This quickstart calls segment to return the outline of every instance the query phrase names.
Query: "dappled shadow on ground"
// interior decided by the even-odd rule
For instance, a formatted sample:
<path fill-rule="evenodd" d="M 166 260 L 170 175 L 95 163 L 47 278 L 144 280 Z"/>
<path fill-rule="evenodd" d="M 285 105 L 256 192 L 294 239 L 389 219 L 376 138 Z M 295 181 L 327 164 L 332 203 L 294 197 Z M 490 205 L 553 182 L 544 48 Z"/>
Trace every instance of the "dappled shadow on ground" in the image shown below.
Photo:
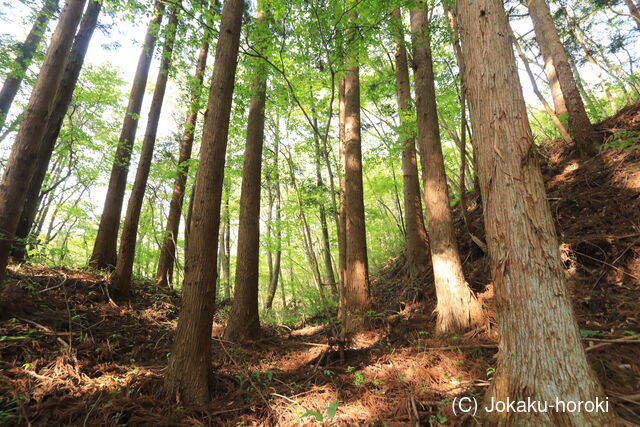
<path fill-rule="evenodd" d="M 265 325 L 263 339 L 242 346 L 220 339 L 224 319 L 217 318 L 212 339 L 214 395 L 210 404 L 201 408 L 170 402 L 163 396 L 162 377 L 173 338 L 179 300 L 176 294 L 140 282 L 129 305 L 116 305 L 109 301 L 103 277 L 87 272 L 22 266 L 10 275 L 8 289 L 0 298 L 0 425 L 317 425 L 319 417 L 333 425 L 387 425 L 472 424 L 474 420 L 455 417 L 450 401 L 457 396 L 482 396 L 490 382 L 495 362 L 497 335 L 492 306 L 492 288 L 487 258 L 468 236 L 458 207 L 453 208 L 465 275 L 483 303 L 487 320 L 482 327 L 461 336 L 433 337 L 435 299 L 431 272 L 409 273 L 403 254 L 390 260 L 372 283 L 376 303 L 370 329 L 352 337 L 341 361 L 333 325 L 320 322 L 301 326 L 298 330 Z M 577 159 L 570 148 L 557 141 L 542 148 L 540 157 L 568 281 L 588 357 L 620 416 L 635 423 L 640 419 L 638 392 L 640 385 L 640 255 L 640 152 L 610 148 L 588 162 Z M 604 135 L 615 130 L 640 128 L 640 108 L 634 105 L 599 126 Z M 478 237 L 484 237 L 480 200 L 472 193 L 469 198 L 470 227 Z"/>

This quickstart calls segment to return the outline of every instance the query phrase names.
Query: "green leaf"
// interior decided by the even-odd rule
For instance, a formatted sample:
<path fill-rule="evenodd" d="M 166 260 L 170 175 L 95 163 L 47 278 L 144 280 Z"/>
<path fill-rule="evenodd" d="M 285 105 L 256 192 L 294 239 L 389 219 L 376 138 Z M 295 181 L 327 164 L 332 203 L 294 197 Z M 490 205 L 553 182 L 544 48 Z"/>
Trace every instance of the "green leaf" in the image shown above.
<path fill-rule="evenodd" d="M 300 418 L 304 418 L 309 416 L 313 416 L 315 417 L 317 421 L 322 422 L 324 419 L 323 415 L 319 412 L 311 410 L 307 410 L 304 414 L 302 414 Z"/>

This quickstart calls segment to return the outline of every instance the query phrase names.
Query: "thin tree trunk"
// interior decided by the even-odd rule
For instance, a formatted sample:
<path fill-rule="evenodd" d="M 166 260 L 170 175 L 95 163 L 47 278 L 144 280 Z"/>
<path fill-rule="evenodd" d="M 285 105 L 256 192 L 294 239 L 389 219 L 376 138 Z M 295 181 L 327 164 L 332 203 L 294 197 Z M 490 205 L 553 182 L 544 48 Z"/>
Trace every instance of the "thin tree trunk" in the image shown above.
<path fill-rule="evenodd" d="M 224 295 L 228 301 L 231 297 L 231 278 L 230 273 L 231 269 L 230 265 L 231 249 L 231 225 L 230 221 L 229 198 L 230 188 L 227 188 L 226 195 L 224 202 L 224 216 L 223 218 L 225 230 L 224 242 L 225 250 L 225 257 L 222 264 L 222 274 L 224 285 Z"/>
<path fill-rule="evenodd" d="M 612 93 L 611 92 L 608 84 L 602 73 L 600 64 L 596 60 L 591 53 L 589 49 L 586 45 L 578 30 L 576 25 L 574 23 L 571 30 L 578 44 L 583 50 L 587 61 L 591 63 L 594 67 L 594 71 L 609 102 L 613 112 L 616 113 L 618 112 L 618 108 Z"/>
<path fill-rule="evenodd" d="M 258 298 L 259 282 L 260 203 L 262 156 L 264 133 L 267 73 L 266 63 L 258 59 L 252 88 L 254 92 L 250 104 L 247 125 L 247 137 L 244 155 L 243 174 L 240 202 L 240 217 L 238 235 L 237 259 L 243 261 L 236 263 L 236 268 L 233 303 L 224 335 L 226 339 L 233 341 L 245 341 L 256 338 L 260 333 Z M 256 13 L 257 17 L 256 38 L 259 52 L 264 49 L 265 37 L 269 30 L 269 26 L 259 0 Z"/>
<path fill-rule="evenodd" d="M 425 179 L 424 190 L 430 246 L 437 300 L 436 312 L 437 316 L 436 331 L 442 334 L 467 329 L 480 322 L 482 313 L 480 305 L 465 280 L 456 240 L 448 194 L 447 184 L 438 123 L 435 87 L 428 26 L 428 13 L 426 3 L 421 1 L 411 12 L 411 27 L 414 38 L 413 56 L 415 67 L 414 76 L 416 91 L 416 103 L 419 144 L 422 150 Z"/>
<path fill-rule="evenodd" d="M 532 86 L 534 92 L 544 107 L 546 111 L 552 120 L 552 121 L 560 133 L 564 141 L 569 144 L 573 144 L 573 139 L 564 125 L 544 97 L 539 89 L 534 75 L 529 65 L 529 60 L 526 55 L 517 39 L 512 31 L 511 26 L 509 26 L 510 36 L 515 47 L 522 61 Z"/>
<path fill-rule="evenodd" d="M 192 216 L 194 199 L 195 191 L 195 182 L 194 182 L 191 189 L 186 215 L 185 222 L 185 234 L 184 247 L 185 257 L 188 250 L 189 239 L 190 235 L 191 218 Z"/>
<path fill-rule="evenodd" d="M 39 47 L 47 27 L 49 21 L 58 6 L 58 0 L 45 0 L 42 8 L 37 15 L 34 23 L 24 42 L 20 43 L 17 49 L 15 61 L 4 82 L 0 92 L 0 130 L 4 127 L 5 121 L 7 116 L 27 70 L 32 62 L 34 56 Z"/>
<path fill-rule="evenodd" d="M 25 203 L 16 232 L 17 244 L 13 247 L 12 255 L 15 260 L 20 261 L 26 257 L 26 241 L 32 228 L 40 199 L 40 193 L 58 137 L 71 101 L 91 38 L 96 27 L 101 9 L 101 1 L 90 1 L 81 21 L 70 52 L 62 79 L 58 88 L 40 147 L 36 169 L 27 190 Z"/>
<path fill-rule="evenodd" d="M 3 282 L 10 250 L 24 204 L 29 184 L 36 170 L 36 161 L 53 101 L 64 72 L 65 63 L 73 42 L 73 38 L 81 17 L 86 0 L 68 0 L 63 10 L 52 38 L 43 64 L 35 84 L 4 170 L 0 188 L 0 287 Z"/>
<path fill-rule="evenodd" d="M 411 118 L 413 114 L 407 56 L 405 44 L 401 10 L 396 8 L 393 12 L 395 37 L 396 81 L 396 95 L 400 118 L 401 136 L 403 142 L 402 161 L 405 222 L 406 253 L 409 264 L 414 271 L 423 271 L 429 266 L 429 253 L 428 238 L 424 223 L 418 171 L 415 146 L 415 136 L 413 131 L 409 129 Z"/>
<path fill-rule="evenodd" d="M 326 212 L 324 204 L 320 202 L 319 209 L 319 214 L 322 238 L 322 250 L 325 278 L 324 284 L 330 286 L 334 297 L 337 297 L 338 291 L 335 275 L 332 264 L 331 257 L 331 250 L 328 229 L 328 225 Z M 319 136 L 314 132 L 315 155 L 316 171 L 316 184 L 323 194 L 326 192 L 326 187 L 322 178 L 321 167 L 321 150 Z M 317 118 L 313 118 L 314 125 L 317 129 Z"/>
<path fill-rule="evenodd" d="M 340 159 L 340 176 L 339 225 L 338 239 L 339 247 L 339 269 L 340 285 L 339 316 L 344 320 L 344 304 L 345 302 L 344 295 L 346 287 L 346 250 L 347 246 L 346 231 L 345 178 L 345 155 L 344 150 L 346 145 L 345 138 L 345 121 L 346 117 L 345 100 L 345 78 L 339 80 L 339 137 L 340 151 L 339 155 Z"/>
<path fill-rule="evenodd" d="M 302 237 L 302 241 L 306 257 L 314 279 L 319 295 L 322 306 L 326 308 L 326 297 L 325 295 L 316 254 L 313 248 L 313 241 L 306 215 L 304 211 L 304 207 L 299 189 L 295 178 L 295 174 L 291 157 L 286 158 L 289 166 L 291 182 L 295 193 L 299 211 L 300 229 Z"/>
<path fill-rule="evenodd" d="M 225 0 L 223 8 L 208 105 L 204 125 L 199 165 L 196 177 L 194 204 L 190 229 L 190 241 L 186 258 L 181 313 L 178 322 L 173 350 L 165 376 L 165 390 L 171 398 L 180 398 L 184 403 L 204 404 L 210 399 L 209 376 L 211 365 L 211 342 L 212 320 L 215 304 L 215 289 L 218 236 L 225 160 L 231 109 L 238 56 L 241 26 L 245 2 L 241 0 Z"/>
<path fill-rule="evenodd" d="M 546 65 L 552 64 L 555 70 L 567 108 L 569 126 L 578 152 L 583 157 L 597 154 L 597 147 L 596 136 L 587 114 L 568 61 L 568 56 L 561 41 L 554 23 L 546 0 L 528 0 L 528 5 L 537 40 L 544 58 Z M 556 114 L 560 115 L 556 109 Z"/>
<path fill-rule="evenodd" d="M 111 278 L 112 295 L 125 299 L 129 297 L 133 272 L 138 226 L 153 155 L 158 127 L 169 75 L 176 32 L 178 23 L 177 6 L 172 6 L 166 30 L 164 45 L 162 51 L 161 62 L 152 99 L 140 156 L 133 185 L 128 203 L 120 241 L 120 246 L 115 270 Z"/>
<path fill-rule="evenodd" d="M 267 310 L 271 309 L 275 296 L 280 275 L 282 250 L 282 235 L 281 212 L 281 196 L 280 185 L 279 162 L 279 141 L 276 140 L 274 151 L 274 173 L 276 190 L 275 188 L 275 216 L 276 238 L 276 246 L 275 255 L 270 278 L 265 306 Z M 284 295 L 284 281 L 281 285 L 283 302 L 284 306 L 286 306 L 286 301 Z"/>
<path fill-rule="evenodd" d="M 158 30 L 162 19 L 164 8 L 164 3 L 158 0 L 155 4 L 152 18 L 147 31 L 129 97 L 129 103 L 126 111 L 107 190 L 105 201 L 91 258 L 89 264 L 98 269 L 110 268 L 116 265 L 117 242 L 120 219 L 124 198 L 129 167 L 145 90 L 151 61 L 153 56 Z"/>
<path fill-rule="evenodd" d="M 483 202 L 484 219 L 492 273 L 500 338 L 496 376 L 485 399 L 520 401 L 555 402 L 559 397 L 566 402 L 605 400 L 605 395 L 586 359 L 566 282 L 553 223 L 527 117 L 527 113 L 509 37 L 507 18 L 500 0 L 479 1 L 463 0 L 459 4 L 460 28 L 467 67 L 466 72 L 479 179 Z M 567 412 L 551 410 L 547 411 L 492 413 L 482 422 L 487 425 L 586 426 L 619 425 L 614 412 L 590 411 Z"/>
<path fill-rule="evenodd" d="M 202 86 L 208 53 L 210 36 L 208 31 L 203 40 L 198 57 L 198 61 L 192 82 L 191 90 L 190 109 L 185 122 L 185 129 L 181 140 L 179 153 L 177 174 L 174 183 L 172 196 L 169 207 L 169 212 L 167 218 L 165 236 L 160 253 L 156 275 L 156 285 L 161 286 L 167 286 L 172 283 L 175 255 L 180 223 L 180 217 L 182 209 L 187 178 L 192 151 L 194 136 L 202 90 Z"/>
<path fill-rule="evenodd" d="M 343 313 L 346 331 L 351 331 L 363 323 L 365 315 L 371 304 L 366 237 L 363 186 L 360 113 L 360 91 L 359 64 L 355 47 L 356 38 L 355 29 L 351 29 L 351 33 L 348 37 L 348 44 L 346 58 L 346 65 L 347 70 L 344 82 L 344 137 L 345 181 L 344 194 L 346 215 L 345 222 L 346 258 Z M 355 17 L 349 22 L 353 25 Z"/>

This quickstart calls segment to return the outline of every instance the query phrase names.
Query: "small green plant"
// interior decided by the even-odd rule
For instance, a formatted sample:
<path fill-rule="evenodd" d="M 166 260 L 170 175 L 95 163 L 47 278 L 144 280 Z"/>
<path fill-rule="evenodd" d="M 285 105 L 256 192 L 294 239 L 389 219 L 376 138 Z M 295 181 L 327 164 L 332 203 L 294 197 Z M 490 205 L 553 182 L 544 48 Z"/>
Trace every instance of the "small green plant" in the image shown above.
<path fill-rule="evenodd" d="M 324 375 L 325 375 L 329 377 L 332 377 L 336 374 L 333 371 L 326 369 L 323 371 Z"/>
<path fill-rule="evenodd" d="M 359 387 L 366 383 L 366 379 L 364 375 L 360 372 L 355 372 L 354 375 L 354 385 L 357 387 Z"/>
<path fill-rule="evenodd" d="M 624 333 L 626 335 L 638 337 L 640 337 L 640 333 L 635 332 L 633 331 L 625 330 Z"/>
<path fill-rule="evenodd" d="M 640 148 L 640 132 L 631 130 L 622 130 L 624 131 L 619 131 L 607 138 L 607 139 L 604 145 L 605 148 L 614 148 L 631 149 L 635 149 Z"/>
<path fill-rule="evenodd" d="M 325 413 L 327 421 L 331 421 L 335 416 L 337 412 L 337 408 L 343 405 L 338 401 L 331 401 L 327 407 L 323 409 L 323 412 L 319 412 L 314 410 L 307 410 L 299 417 L 302 418 L 312 416 L 319 422 L 325 422 Z"/>
<path fill-rule="evenodd" d="M 441 424 L 446 424 L 448 420 L 446 417 L 438 414 L 439 415 L 431 415 L 429 419 L 429 425 L 431 426 L 435 426 Z"/>
<path fill-rule="evenodd" d="M 492 367 L 488 367 L 486 372 L 488 381 L 492 381 L 494 378 L 495 370 L 496 369 Z"/>
<path fill-rule="evenodd" d="M 604 337 L 604 335 L 601 331 L 593 330 L 588 330 L 584 329 L 586 330 L 580 330 L 580 333 L 581 337 L 586 338 Z"/>

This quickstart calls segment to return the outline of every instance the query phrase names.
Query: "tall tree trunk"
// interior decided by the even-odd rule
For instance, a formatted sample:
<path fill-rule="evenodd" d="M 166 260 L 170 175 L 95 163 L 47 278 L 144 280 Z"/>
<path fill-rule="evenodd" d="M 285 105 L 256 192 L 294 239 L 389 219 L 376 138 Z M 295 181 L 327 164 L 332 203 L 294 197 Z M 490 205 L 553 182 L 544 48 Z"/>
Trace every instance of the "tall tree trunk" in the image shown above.
<path fill-rule="evenodd" d="M 17 48 L 15 62 L 11 68 L 0 90 L 0 130 L 4 127 L 5 121 L 11 106 L 28 68 L 31 64 L 34 56 L 39 47 L 47 27 L 48 22 L 58 6 L 58 0 L 45 0 L 42 8 L 37 15 L 34 23 L 24 42 L 20 43 Z"/>
<path fill-rule="evenodd" d="M 276 246 L 275 255 L 270 278 L 265 306 L 267 310 L 271 309 L 274 300 L 281 271 L 282 243 L 281 205 L 280 177 L 279 170 L 279 141 L 276 140 L 274 151 L 274 158 L 275 196 L 275 210 Z M 284 295 L 284 289 L 282 289 L 283 294 L 282 295 L 283 303 L 286 307 L 286 301 Z M 280 285 L 284 288 L 284 282 Z"/>
<path fill-rule="evenodd" d="M 450 205 L 439 130 L 433 69 L 432 62 L 426 3 L 420 1 L 411 12 L 411 29 L 414 37 L 413 44 L 414 72 L 418 133 L 418 140 L 422 152 L 425 181 L 424 192 L 432 262 L 437 299 L 437 314 L 436 331 L 442 334 L 467 329 L 478 323 L 481 318 L 481 307 L 465 280 L 455 235 Z"/>
<path fill-rule="evenodd" d="M 346 215 L 345 220 L 346 257 L 343 312 L 346 330 L 350 331 L 362 324 L 365 315 L 371 304 L 366 235 L 364 204 L 361 140 L 360 113 L 360 93 L 359 64 L 355 47 L 356 37 L 355 28 L 350 29 L 346 58 L 346 66 L 347 70 L 344 82 L 344 137 L 345 181 L 344 194 Z M 354 26 L 354 18 L 349 22 Z"/>
<path fill-rule="evenodd" d="M 117 242 L 120 219 L 125 192 L 129 167 L 145 90 L 150 66 L 164 9 L 164 3 L 158 0 L 155 4 L 152 18 L 147 30 L 144 42 L 134 78 L 120 136 L 110 177 L 103 209 L 91 258 L 89 264 L 98 269 L 110 268 L 116 265 Z"/>
<path fill-rule="evenodd" d="M 341 78 L 339 82 L 339 141 L 340 147 L 339 151 L 340 163 L 339 188 L 340 186 L 339 203 L 339 230 L 338 234 L 339 252 L 339 274 L 340 280 L 339 299 L 339 316 L 344 320 L 344 308 L 345 300 L 344 295 L 346 287 L 346 250 L 347 246 L 346 233 L 345 176 L 345 155 L 344 151 L 346 146 L 345 135 L 345 121 L 346 117 L 345 100 L 345 79 Z"/>
<path fill-rule="evenodd" d="M 260 205 L 262 154 L 264 139 L 264 131 L 267 75 L 266 63 L 259 58 L 255 67 L 256 73 L 252 87 L 253 93 L 249 108 L 246 145 L 244 154 L 243 175 L 240 202 L 240 216 L 238 236 L 237 259 L 243 261 L 236 263 L 236 268 L 233 303 L 224 335 L 226 339 L 233 341 L 244 341 L 256 338 L 260 332 L 258 300 L 259 275 Z M 257 11 L 257 24 L 255 37 L 259 51 L 263 51 L 269 29 L 264 10 L 261 7 L 260 0 Z"/>
<path fill-rule="evenodd" d="M 324 284 L 330 286 L 334 297 L 337 297 L 338 292 L 336 280 L 331 259 L 331 250 L 329 238 L 327 217 L 325 207 L 323 203 L 320 203 L 319 208 L 319 214 L 322 237 L 322 251 L 324 267 L 325 279 Z M 326 187 L 322 178 L 321 167 L 321 153 L 320 140 L 316 132 L 314 132 L 315 155 L 316 171 L 316 185 L 321 190 L 322 194 L 326 194 Z M 317 129 L 317 120 L 314 116 L 313 121 L 315 126 Z"/>
<path fill-rule="evenodd" d="M 566 402 L 605 400 L 605 396 L 586 359 L 565 278 L 554 227 L 537 158 L 509 36 L 508 23 L 501 0 L 463 1 L 458 3 L 463 49 L 467 66 L 465 73 L 468 90 L 478 170 L 483 203 L 484 219 L 494 287 L 498 325 L 500 329 L 500 346 L 495 378 L 486 398 L 504 401 L 530 400 L 554 403 L 558 397 Z M 569 413 L 552 411 L 544 412 L 512 412 L 494 413 L 484 422 L 488 425 L 585 426 L 618 425 L 614 412 L 582 411 Z"/>
<path fill-rule="evenodd" d="M 410 128 L 410 116 L 413 115 L 407 56 L 405 44 L 401 10 L 396 8 L 393 12 L 395 37 L 396 81 L 396 94 L 400 120 L 400 138 L 403 142 L 402 161 L 405 222 L 406 253 L 409 264 L 414 271 L 423 271 L 429 266 L 429 253 L 428 238 L 424 223 L 415 145 L 415 134 Z"/>
<path fill-rule="evenodd" d="M 568 61 L 568 56 L 563 46 L 552 18 L 549 7 L 545 0 L 528 0 L 528 6 L 531 18 L 533 22 L 536 37 L 545 61 L 545 68 L 550 64 L 554 67 L 557 77 L 566 105 L 570 130 L 573 136 L 577 151 L 582 156 L 595 155 L 597 151 L 596 135 L 590 122 Z M 556 114 L 560 115 L 557 110 Z"/>
<path fill-rule="evenodd" d="M 203 80 L 209 48 L 210 33 L 206 33 L 202 43 L 199 54 L 198 61 L 192 82 L 191 90 L 190 109 L 185 122 L 185 129 L 181 140 L 179 153 L 177 174 L 174 183 L 172 197 L 170 202 L 166 225 L 166 231 L 161 250 L 156 275 L 156 284 L 160 286 L 167 286 L 172 283 L 175 255 L 180 223 L 180 218 L 191 156 L 195 130 L 202 91 Z"/>
<path fill-rule="evenodd" d="M 556 127 L 560 133 L 564 141 L 569 144 L 573 144 L 573 139 L 564 125 L 558 116 L 548 103 L 539 89 L 534 75 L 530 68 L 529 61 L 518 40 L 512 32 L 511 25 L 508 28 L 511 39 L 522 61 L 534 92 L 544 107 Z"/>
<path fill-rule="evenodd" d="M 195 193 L 195 181 L 191 188 L 187 210 L 185 217 L 185 232 L 184 247 L 185 257 L 188 250 L 190 231 L 191 219 L 193 210 L 193 206 Z"/>
<path fill-rule="evenodd" d="M 40 147 L 36 169 L 27 191 L 25 203 L 16 232 L 17 240 L 12 252 L 13 258 L 18 261 L 24 260 L 26 256 L 26 241 L 32 228 L 33 224 L 41 198 L 40 193 L 59 134 L 71 101 L 91 38 L 96 27 L 101 9 L 101 1 L 90 1 L 81 21 L 66 63 L 66 67 L 55 98 Z"/>
<path fill-rule="evenodd" d="M 0 188 L 0 287 L 3 280 L 13 239 L 23 208 L 29 184 L 36 170 L 36 162 L 53 102 L 64 72 L 65 63 L 73 42 L 75 32 L 81 18 L 86 0 L 68 0 L 62 12 L 48 48 L 46 56 L 35 84 L 4 170 Z"/>
<path fill-rule="evenodd" d="M 583 50 L 587 61 L 593 65 L 596 76 L 599 80 L 603 91 L 604 91 L 614 114 L 618 112 L 618 108 L 612 93 L 606 80 L 602 73 L 601 66 L 591 53 L 590 50 L 585 43 L 574 21 L 572 22 L 571 31 L 575 38 L 578 44 Z"/>
<path fill-rule="evenodd" d="M 290 155 L 287 159 L 289 167 L 291 182 L 294 190 L 299 211 L 299 221 L 302 242 L 306 258 L 319 294 L 320 301 L 323 307 L 326 307 L 326 300 L 317 257 L 313 247 L 313 241 L 309 225 L 306 216 L 300 190 L 297 185 L 292 159 Z"/>
<path fill-rule="evenodd" d="M 222 280 L 224 288 L 224 295 L 225 299 L 230 300 L 231 298 L 231 287 L 230 264 L 231 234 L 230 213 L 229 206 L 230 188 L 227 188 L 223 207 L 222 221 L 224 225 L 224 234 L 221 238 L 224 244 L 224 257 L 222 261 Z"/>
<path fill-rule="evenodd" d="M 162 51 L 161 62 L 157 77 L 140 156 L 133 185 L 128 203 L 120 241 L 120 246 L 115 270 L 111 278 L 111 285 L 114 295 L 122 299 L 128 298 L 130 293 L 137 236 L 138 226 L 153 155 L 158 127 L 171 65 L 171 61 L 178 21 L 177 6 L 172 6 L 167 26 L 164 44 Z"/>
<path fill-rule="evenodd" d="M 215 304 L 216 261 L 225 158 L 239 46 L 242 18 L 245 4 L 244 0 L 225 0 L 223 8 L 208 105 L 204 125 L 199 165 L 196 177 L 194 205 L 190 227 L 190 241 L 186 257 L 181 313 L 178 322 L 173 350 L 165 376 L 165 388 L 168 395 L 173 398 L 179 396 L 185 403 L 204 404 L 210 399 L 209 376 L 211 365 L 211 343 L 212 321 Z"/>

